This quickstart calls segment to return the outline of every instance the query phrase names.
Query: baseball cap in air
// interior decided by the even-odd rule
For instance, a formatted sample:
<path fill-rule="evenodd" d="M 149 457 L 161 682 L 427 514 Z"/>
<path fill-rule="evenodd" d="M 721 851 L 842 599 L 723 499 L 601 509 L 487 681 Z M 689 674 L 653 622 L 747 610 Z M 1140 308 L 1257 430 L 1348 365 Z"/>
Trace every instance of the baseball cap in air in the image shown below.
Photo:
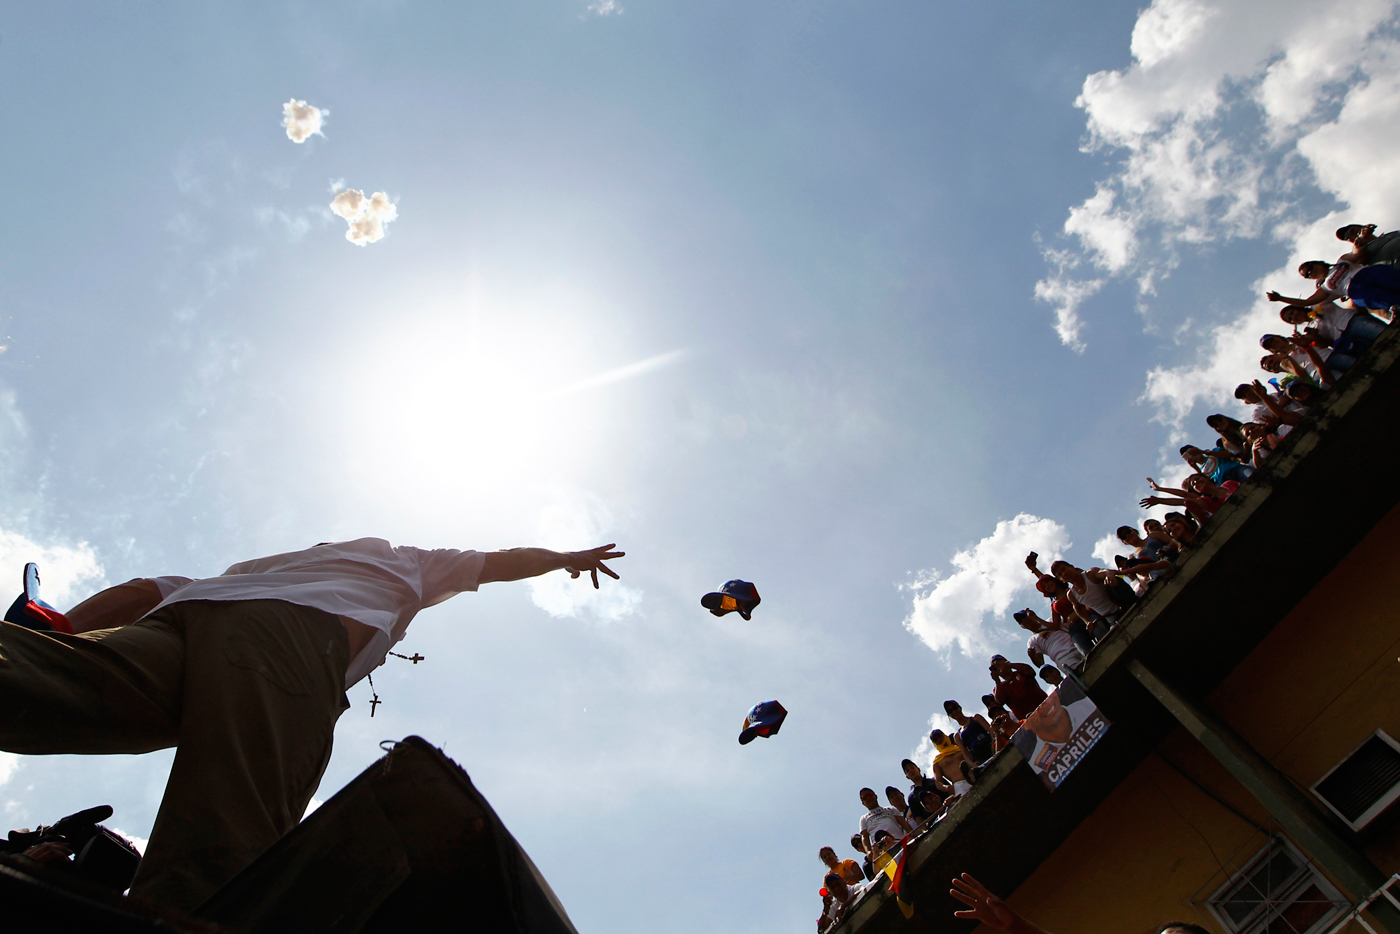
<path fill-rule="evenodd" d="M 716 616 L 723 616 L 730 612 L 737 611 L 746 621 L 751 619 L 751 612 L 762 601 L 753 583 L 735 579 L 728 581 L 716 592 L 707 593 L 701 599 L 701 605 Z"/>
<path fill-rule="evenodd" d="M 747 744 L 758 736 L 776 736 L 788 713 L 778 701 L 773 700 L 758 703 L 749 711 L 738 739 L 740 744 Z"/>

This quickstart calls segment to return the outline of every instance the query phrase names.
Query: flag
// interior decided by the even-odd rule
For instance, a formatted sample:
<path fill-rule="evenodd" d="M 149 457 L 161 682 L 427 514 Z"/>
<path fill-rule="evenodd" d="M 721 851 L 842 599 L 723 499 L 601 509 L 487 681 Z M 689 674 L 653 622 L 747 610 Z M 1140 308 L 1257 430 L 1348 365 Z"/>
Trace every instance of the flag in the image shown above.
<path fill-rule="evenodd" d="M 913 906 L 911 901 L 906 901 L 901 892 L 908 845 L 911 840 L 910 836 L 905 836 L 899 843 L 898 855 L 887 859 L 881 867 L 882 871 L 889 877 L 891 891 L 895 894 L 898 906 L 905 919 L 910 919 L 913 914 Z"/>

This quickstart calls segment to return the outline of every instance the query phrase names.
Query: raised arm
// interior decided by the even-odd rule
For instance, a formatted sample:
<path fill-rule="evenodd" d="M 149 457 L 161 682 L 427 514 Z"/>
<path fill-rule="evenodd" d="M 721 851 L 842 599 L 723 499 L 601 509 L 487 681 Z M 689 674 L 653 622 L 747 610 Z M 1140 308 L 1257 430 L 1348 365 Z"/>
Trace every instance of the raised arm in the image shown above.
<path fill-rule="evenodd" d="M 1295 340 L 1295 344 L 1303 350 L 1317 369 L 1319 381 L 1329 385 L 1335 383 L 1335 377 L 1312 344 L 1299 340 Z"/>
<path fill-rule="evenodd" d="M 604 561 L 623 557 L 625 552 L 613 551 L 614 543 L 583 551 L 562 553 L 534 547 L 508 549 L 485 554 L 481 572 L 478 579 L 480 583 L 521 580 L 538 576 L 560 569 L 567 570 L 574 579 L 584 572 L 589 572 L 595 589 L 599 587 L 598 576 L 599 571 L 615 579 L 620 577 L 605 565 Z"/>
<path fill-rule="evenodd" d="M 1312 306 L 1319 305 L 1331 300 L 1332 295 L 1319 286 L 1309 298 L 1294 298 L 1283 296 L 1275 291 L 1266 292 L 1266 298 L 1272 302 L 1280 302 L 1288 304 Z"/>

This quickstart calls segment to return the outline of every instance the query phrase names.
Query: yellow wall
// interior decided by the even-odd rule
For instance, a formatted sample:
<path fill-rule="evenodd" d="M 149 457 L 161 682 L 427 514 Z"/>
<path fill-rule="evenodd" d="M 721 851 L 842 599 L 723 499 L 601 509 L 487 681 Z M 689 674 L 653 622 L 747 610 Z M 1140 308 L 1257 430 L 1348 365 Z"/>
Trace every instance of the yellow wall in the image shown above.
<path fill-rule="evenodd" d="M 1167 920 L 1187 920 L 1219 930 L 1202 902 L 1265 843 L 1265 836 L 1247 821 L 1270 828 L 1267 812 L 1190 737 L 1178 729 L 1157 750 L 1242 814 L 1242 819 L 1198 789 L 1156 755 L 1147 758 L 1011 897 L 1012 906 L 1054 934 L 1149 931 Z M 1287 616 L 1213 694 L 1210 705 L 1260 752 L 1304 787 L 1309 786 L 1379 727 L 1400 740 L 1400 513 L 1397 507 Z M 1366 851 L 1386 874 L 1400 870 L 1400 828 L 1387 828 Z M 1279 542 L 1280 547 L 1307 547 L 1307 542 Z"/>

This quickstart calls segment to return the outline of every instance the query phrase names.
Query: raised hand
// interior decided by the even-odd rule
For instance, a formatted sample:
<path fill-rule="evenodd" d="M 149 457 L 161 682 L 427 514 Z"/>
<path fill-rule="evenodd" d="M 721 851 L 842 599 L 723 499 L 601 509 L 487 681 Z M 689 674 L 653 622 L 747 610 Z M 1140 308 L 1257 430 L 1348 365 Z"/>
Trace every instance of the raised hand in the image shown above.
<path fill-rule="evenodd" d="M 1010 930 L 1018 916 L 1000 898 L 993 894 L 969 874 L 964 873 L 952 880 L 952 888 L 949 893 L 959 901 L 969 906 L 969 909 L 955 911 L 954 917 L 977 920 L 996 930 Z"/>
<path fill-rule="evenodd" d="M 970 908 L 954 912 L 955 917 L 976 920 L 995 930 L 1012 932 L 1012 934 L 1046 934 L 1043 930 L 1029 922 L 1007 906 L 1005 902 L 994 894 L 969 874 L 965 873 L 953 879 L 950 894 Z"/>
<path fill-rule="evenodd" d="M 625 556 L 625 552 L 610 550 L 616 547 L 615 542 L 583 551 L 565 553 L 564 556 L 568 562 L 565 566 L 571 577 L 577 579 L 584 570 L 589 572 L 595 589 L 599 589 L 598 570 L 615 579 L 620 579 L 618 575 L 604 564 L 604 560 L 611 560 Z"/>

